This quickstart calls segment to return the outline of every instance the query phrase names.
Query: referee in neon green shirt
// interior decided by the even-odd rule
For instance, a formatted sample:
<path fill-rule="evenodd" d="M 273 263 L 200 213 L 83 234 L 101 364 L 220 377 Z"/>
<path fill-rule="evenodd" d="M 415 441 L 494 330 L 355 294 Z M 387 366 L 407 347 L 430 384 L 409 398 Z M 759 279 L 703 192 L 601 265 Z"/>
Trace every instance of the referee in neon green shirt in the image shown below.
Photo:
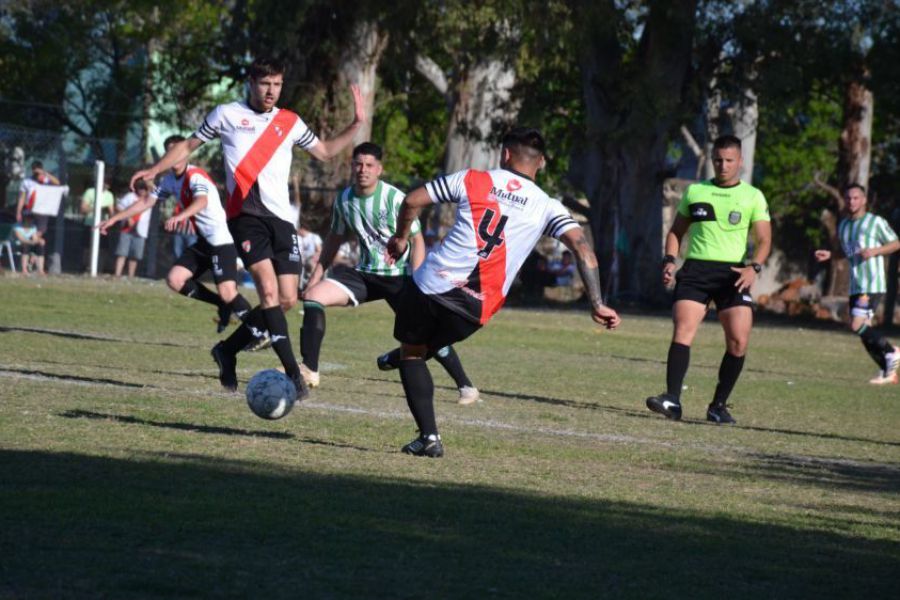
<path fill-rule="evenodd" d="M 726 337 L 726 350 L 719 369 L 718 384 L 707 412 L 707 420 L 719 424 L 735 423 L 725 405 L 742 370 L 753 320 L 751 288 L 771 250 L 771 225 L 766 200 L 760 190 L 740 180 L 741 159 L 741 142 L 737 137 L 726 135 L 715 139 L 712 155 L 715 174 L 713 179 L 688 186 L 680 203 L 674 223 L 667 235 L 662 270 L 662 281 L 667 286 L 675 279 L 673 315 L 674 331 L 667 358 L 667 392 L 646 400 L 648 409 L 678 421 L 682 414 L 680 395 L 690 359 L 690 346 L 711 302 L 715 304 Z M 675 262 L 685 233 L 689 234 L 690 242 L 682 268 L 675 275 Z M 755 250 L 750 264 L 744 262 L 751 228 L 756 239 Z"/>

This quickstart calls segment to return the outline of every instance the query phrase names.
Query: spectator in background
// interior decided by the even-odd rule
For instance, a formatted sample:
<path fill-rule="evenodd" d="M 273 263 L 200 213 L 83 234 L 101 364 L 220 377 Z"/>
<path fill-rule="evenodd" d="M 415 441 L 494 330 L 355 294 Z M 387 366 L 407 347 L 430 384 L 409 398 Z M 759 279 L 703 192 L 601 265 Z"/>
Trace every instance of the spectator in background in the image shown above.
<path fill-rule="evenodd" d="M 553 266 L 552 270 L 555 277 L 555 285 L 561 287 L 573 285 L 575 275 L 576 267 L 573 260 L 573 256 L 570 251 L 566 250 L 562 253 L 561 261 Z"/>
<path fill-rule="evenodd" d="M 127 258 L 128 262 L 128 278 L 134 278 L 138 262 L 143 259 L 146 239 L 148 235 L 151 211 L 148 209 L 129 218 L 125 221 L 120 233 L 116 251 L 115 276 L 120 278 Z M 145 180 L 138 180 L 134 186 L 135 192 L 127 192 L 116 204 L 116 212 L 123 212 L 136 202 L 140 200 L 145 200 L 149 195 L 149 187 Z"/>
<path fill-rule="evenodd" d="M 298 235 L 301 254 L 301 263 L 302 269 L 300 283 L 300 290 L 304 289 L 314 267 L 318 261 L 322 246 L 322 238 L 317 234 L 308 229 L 305 224 L 301 223 L 298 228 Z"/>
<path fill-rule="evenodd" d="M 31 177 L 23 179 L 20 188 L 16 211 L 16 221 L 21 224 L 25 215 L 30 214 L 36 198 L 36 185 L 60 185 L 59 179 L 45 170 L 41 161 L 34 161 L 31 165 L 32 173 Z M 37 229 L 42 235 L 46 232 L 49 219 L 47 215 L 34 215 L 35 218 L 34 223 Z"/>
<path fill-rule="evenodd" d="M 80 213 L 85 216 L 84 223 L 91 227 L 94 225 L 94 210 L 96 195 L 96 191 L 94 186 L 87 187 L 81 197 Z M 104 188 L 100 196 L 101 221 L 109 219 L 115 213 L 115 199 L 108 183 L 104 183 Z"/>
<path fill-rule="evenodd" d="M 35 225 L 33 217 L 30 213 L 24 213 L 22 221 L 13 228 L 13 233 L 16 245 L 20 247 L 22 256 L 21 266 L 23 273 L 29 273 L 36 269 L 38 275 L 45 275 L 44 266 L 44 253 L 45 241 L 42 235 Z"/>
<path fill-rule="evenodd" d="M 359 256 L 357 241 L 355 239 L 343 242 L 338 250 L 336 255 L 333 260 L 332 266 L 341 265 L 345 265 L 351 267 L 355 266 L 358 262 Z"/>

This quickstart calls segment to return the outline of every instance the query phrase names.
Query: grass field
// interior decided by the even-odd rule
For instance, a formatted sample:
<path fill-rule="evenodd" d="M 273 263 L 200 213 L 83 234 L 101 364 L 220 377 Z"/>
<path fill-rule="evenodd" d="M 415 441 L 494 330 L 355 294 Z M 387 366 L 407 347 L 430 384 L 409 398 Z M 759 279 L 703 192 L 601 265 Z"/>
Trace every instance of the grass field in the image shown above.
<path fill-rule="evenodd" d="M 242 396 L 221 392 L 208 351 L 214 342 L 213 309 L 167 292 L 162 283 L 0 278 L 0 598 L 178 598 L 187 597 L 340 598 L 900 598 L 900 389 L 868 386 L 874 368 L 858 341 L 840 330 L 764 324 L 755 329 L 747 364 L 731 403 L 738 427 L 716 427 L 703 421 L 723 349 L 719 325 L 706 322 L 694 346 L 683 421 L 675 424 L 645 410 L 643 398 L 662 389 L 670 325 L 667 317 L 626 314 L 621 331 L 599 333 L 582 311 L 503 310 L 485 330 L 457 347 L 485 402 L 458 407 L 453 385 L 439 365 L 433 365 L 438 416 L 448 455 L 440 461 L 407 457 L 398 449 L 416 435 L 396 374 L 377 371 L 374 356 L 392 346 L 390 312 L 381 302 L 354 310 L 330 310 L 323 355 L 322 386 L 282 421 L 266 422 L 251 415 Z M 240 355 L 241 385 L 257 370 L 276 365 L 273 352 Z M 292 335 L 297 335 L 300 317 L 290 314 Z"/>

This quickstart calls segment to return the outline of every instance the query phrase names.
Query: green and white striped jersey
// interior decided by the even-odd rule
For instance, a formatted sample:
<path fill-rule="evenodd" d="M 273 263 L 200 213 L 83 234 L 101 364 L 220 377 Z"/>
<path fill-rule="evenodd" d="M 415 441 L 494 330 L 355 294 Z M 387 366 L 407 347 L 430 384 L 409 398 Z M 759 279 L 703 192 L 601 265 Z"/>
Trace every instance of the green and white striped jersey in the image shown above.
<path fill-rule="evenodd" d="M 379 181 L 373 194 L 365 197 L 356 196 L 352 186 L 345 188 L 337 197 L 333 206 L 331 231 L 338 235 L 343 235 L 351 231 L 356 234 L 359 242 L 359 261 L 355 269 L 365 272 L 388 276 L 399 276 L 412 273 L 408 262 L 409 249 L 406 255 L 392 265 L 388 265 L 385 259 L 385 250 L 388 240 L 396 231 L 396 223 L 401 204 L 405 196 L 403 192 L 388 183 Z M 417 219 L 411 227 L 411 236 L 422 231 Z"/>
<path fill-rule="evenodd" d="M 858 254 L 862 249 L 876 248 L 898 239 L 897 235 L 883 217 L 868 213 L 857 219 L 843 219 L 838 226 L 838 236 L 843 250 L 849 261 L 851 271 L 850 276 L 850 294 L 874 293 L 886 293 L 885 257 L 881 255 L 864 259 Z"/>

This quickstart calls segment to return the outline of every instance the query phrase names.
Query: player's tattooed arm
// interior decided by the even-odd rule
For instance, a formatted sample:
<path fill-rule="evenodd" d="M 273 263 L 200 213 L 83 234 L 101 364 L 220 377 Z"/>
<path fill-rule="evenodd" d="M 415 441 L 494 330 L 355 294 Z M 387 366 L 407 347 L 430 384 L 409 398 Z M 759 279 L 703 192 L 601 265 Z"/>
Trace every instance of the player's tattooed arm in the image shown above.
<path fill-rule="evenodd" d="M 580 227 L 569 230 L 561 236 L 561 241 L 575 254 L 576 264 L 592 305 L 596 308 L 604 305 L 602 297 L 597 258 L 591 246 Z"/>

